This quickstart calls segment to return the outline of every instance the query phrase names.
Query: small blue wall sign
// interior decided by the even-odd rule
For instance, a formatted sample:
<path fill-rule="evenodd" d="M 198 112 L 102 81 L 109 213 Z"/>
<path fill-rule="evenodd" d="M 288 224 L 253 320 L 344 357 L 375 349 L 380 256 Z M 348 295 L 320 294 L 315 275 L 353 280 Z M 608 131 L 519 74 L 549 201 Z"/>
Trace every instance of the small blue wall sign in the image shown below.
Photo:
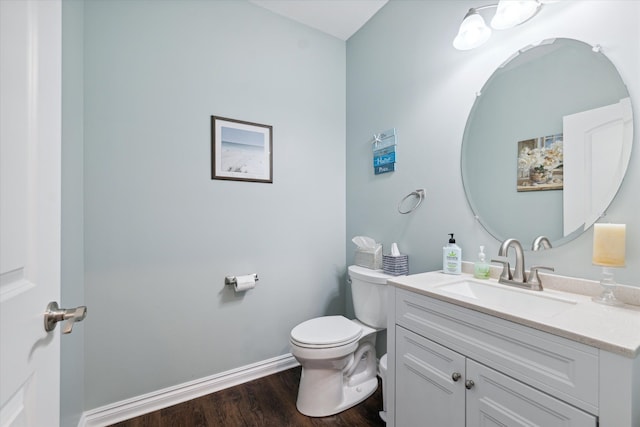
<path fill-rule="evenodd" d="M 376 175 L 389 172 L 393 172 L 395 170 L 396 156 L 396 144 L 397 144 L 395 128 L 374 135 L 372 144 L 373 152 L 373 160 L 374 174 Z"/>

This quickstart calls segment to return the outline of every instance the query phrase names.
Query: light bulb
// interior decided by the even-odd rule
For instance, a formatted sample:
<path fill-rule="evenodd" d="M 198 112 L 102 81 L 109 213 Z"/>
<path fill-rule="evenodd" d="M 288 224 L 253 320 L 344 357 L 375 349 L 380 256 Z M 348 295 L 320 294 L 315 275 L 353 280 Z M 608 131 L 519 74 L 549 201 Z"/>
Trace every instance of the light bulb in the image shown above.
<path fill-rule="evenodd" d="M 491 29 L 486 24 L 483 18 L 477 13 L 475 9 L 470 9 L 460 26 L 459 32 L 453 42 L 454 47 L 459 50 L 468 50 L 480 46 L 488 40 L 491 34 Z"/>
<path fill-rule="evenodd" d="M 514 27 L 526 21 L 535 15 L 539 11 L 541 4 L 536 0 L 500 0 L 497 9 L 496 13 L 491 22 L 491 26 L 495 29 L 501 30 Z"/>

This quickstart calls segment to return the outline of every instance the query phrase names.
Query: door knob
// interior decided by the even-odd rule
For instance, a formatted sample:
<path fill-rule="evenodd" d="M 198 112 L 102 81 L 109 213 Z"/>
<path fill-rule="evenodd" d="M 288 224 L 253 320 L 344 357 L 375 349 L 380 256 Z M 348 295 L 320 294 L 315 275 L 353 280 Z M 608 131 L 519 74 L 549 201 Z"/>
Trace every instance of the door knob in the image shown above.
<path fill-rule="evenodd" d="M 456 382 L 461 378 L 461 374 L 457 372 L 454 372 L 451 377 L 454 382 Z"/>
<path fill-rule="evenodd" d="M 475 384 L 473 380 L 467 380 L 466 379 L 465 384 L 466 389 L 470 389 L 473 388 Z"/>
<path fill-rule="evenodd" d="M 62 330 L 62 334 L 67 334 L 72 333 L 73 323 L 82 321 L 86 317 L 87 311 L 87 306 L 81 306 L 71 309 L 61 309 L 56 302 L 50 302 L 47 307 L 44 317 L 44 325 L 45 331 L 50 332 L 54 330 L 58 322 L 66 320 Z"/>

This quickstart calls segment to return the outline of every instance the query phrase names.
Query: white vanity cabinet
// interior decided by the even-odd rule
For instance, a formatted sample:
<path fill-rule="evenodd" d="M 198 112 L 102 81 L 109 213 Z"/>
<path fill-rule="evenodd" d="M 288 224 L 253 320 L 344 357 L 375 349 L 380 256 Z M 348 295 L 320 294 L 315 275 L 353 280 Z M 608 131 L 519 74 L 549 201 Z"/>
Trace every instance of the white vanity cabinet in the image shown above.
<path fill-rule="evenodd" d="M 396 361 L 396 404 L 395 421 L 397 426 L 419 426 L 476 427 L 493 425 L 512 426 L 549 426 L 584 427 L 597 425 L 596 417 L 541 392 L 447 348 L 401 327 L 396 326 L 396 345 L 398 357 Z"/>
<path fill-rule="evenodd" d="M 428 426 L 440 427 L 487 426 L 639 427 L 637 406 L 639 379 L 637 361 L 606 352 L 591 346 L 422 294 L 391 286 L 389 312 L 387 402 L 388 426 L 405 427 Z M 614 379 L 603 379 L 602 375 L 618 377 Z"/>

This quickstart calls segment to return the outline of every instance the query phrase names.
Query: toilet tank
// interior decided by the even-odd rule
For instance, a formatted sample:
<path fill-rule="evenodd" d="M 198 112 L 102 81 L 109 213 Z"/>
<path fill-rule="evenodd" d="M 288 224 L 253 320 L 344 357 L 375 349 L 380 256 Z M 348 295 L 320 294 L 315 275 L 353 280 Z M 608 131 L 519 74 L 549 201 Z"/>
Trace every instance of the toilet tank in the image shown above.
<path fill-rule="evenodd" d="M 363 267 L 353 265 L 348 267 L 348 272 L 351 283 L 351 287 L 352 297 L 356 318 L 368 326 L 379 329 L 387 327 L 387 280 L 394 277 L 386 274 L 381 270 L 374 270 Z"/>

